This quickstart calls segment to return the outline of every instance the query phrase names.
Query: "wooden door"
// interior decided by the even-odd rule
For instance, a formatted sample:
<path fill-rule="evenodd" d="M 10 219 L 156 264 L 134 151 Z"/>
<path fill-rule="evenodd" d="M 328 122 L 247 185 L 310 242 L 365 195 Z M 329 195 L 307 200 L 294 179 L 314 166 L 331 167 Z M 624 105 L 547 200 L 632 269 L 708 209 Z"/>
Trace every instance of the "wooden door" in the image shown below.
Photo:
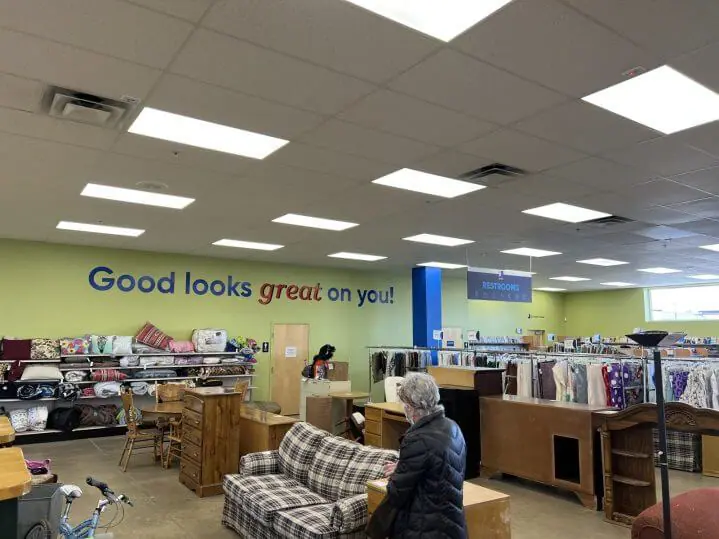
<path fill-rule="evenodd" d="M 271 376 L 271 398 L 281 406 L 283 415 L 298 415 L 300 411 L 300 387 L 301 373 L 308 360 L 311 359 L 309 349 L 309 324 L 273 324 L 273 333 L 272 361 Z"/>

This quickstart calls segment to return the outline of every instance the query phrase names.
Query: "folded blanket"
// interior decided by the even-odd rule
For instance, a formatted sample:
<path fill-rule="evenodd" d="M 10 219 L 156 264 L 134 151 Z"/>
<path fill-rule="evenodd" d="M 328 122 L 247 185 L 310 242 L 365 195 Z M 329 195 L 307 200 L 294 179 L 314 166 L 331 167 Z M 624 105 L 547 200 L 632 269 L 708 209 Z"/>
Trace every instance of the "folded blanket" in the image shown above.
<path fill-rule="evenodd" d="M 121 367 L 130 367 L 137 366 L 141 363 L 138 356 L 124 356 L 126 357 L 122 357 L 119 361 Z"/>
<path fill-rule="evenodd" d="M 167 350 L 160 349 L 151 347 L 142 343 L 134 342 L 132 346 L 133 353 L 138 354 L 160 354 L 167 353 Z"/>
<path fill-rule="evenodd" d="M 201 365 L 203 362 L 203 358 L 200 356 L 179 356 L 174 358 L 176 365 Z"/>
<path fill-rule="evenodd" d="M 94 358 L 93 361 L 93 366 L 101 368 L 119 367 L 121 364 L 119 360 L 111 358 Z"/>
<path fill-rule="evenodd" d="M 130 384 L 133 394 L 138 395 L 146 395 L 148 392 L 148 383 L 144 382 L 133 382 Z"/>
<path fill-rule="evenodd" d="M 143 379 L 162 378 L 168 378 L 177 377 L 177 373 L 175 370 L 163 369 L 152 369 L 150 370 L 135 372 L 134 377 L 137 378 Z"/>
<path fill-rule="evenodd" d="M 142 366 L 153 366 L 157 365 L 157 358 L 155 357 L 143 357 L 139 358 L 139 365 Z"/>
<path fill-rule="evenodd" d="M 98 383 L 93 386 L 95 394 L 99 397 L 103 398 L 107 398 L 116 396 L 120 395 L 121 389 L 121 384 L 116 381 L 107 381 Z"/>
<path fill-rule="evenodd" d="M 120 371 L 111 369 L 100 369 L 92 372 L 92 380 L 98 382 L 121 381 L 127 378 L 126 374 Z"/>
<path fill-rule="evenodd" d="M 241 360 L 237 358 L 222 358 L 221 360 L 221 364 L 236 364 L 241 362 Z"/>
<path fill-rule="evenodd" d="M 69 356 L 62 358 L 62 363 L 72 364 L 88 364 L 90 361 L 88 357 L 86 356 Z"/>
<path fill-rule="evenodd" d="M 220 358 L 216 357 L 204 357 L 203 360 L 203 364 L 219 364 L 220 362 Z"/>
<path fill-rule="evenodd" d="M 156 363 L 154 364 L 161 366 L 167 366 L 175 364 L 175 358 L 172 356 L 158 356 L 160 357 L 155 357 Z"/>
<path fill-rule="evenodd" d="M 79 382 L 85 380 L 88 374 L 86 371 L 80 371 L 75 370 L 71 371 L 66 371 L 64 375 L 65 381 L 74 383 Z"/>
<path fill-rule="evenodd" d="M 105 405 L 93 406 L 85 404 L 79 404 L 75 407 L 81 411 L 80 424 L 82 426 L 108 426 L 115 425 L 117 420 L 118 407 L 114 405 Z"/>

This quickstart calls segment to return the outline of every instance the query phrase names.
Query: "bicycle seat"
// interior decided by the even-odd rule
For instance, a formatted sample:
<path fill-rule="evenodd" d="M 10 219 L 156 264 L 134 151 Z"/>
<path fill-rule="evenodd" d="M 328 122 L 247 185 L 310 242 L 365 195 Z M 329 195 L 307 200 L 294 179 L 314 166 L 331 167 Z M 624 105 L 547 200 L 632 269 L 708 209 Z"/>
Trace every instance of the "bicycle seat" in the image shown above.
<path fill-rule="evenodd" d="M 77 485 L 67 484 L 60 487 L 61 492 L 65 497 L 75 499 L 82 497 L 82 490 Z"/>

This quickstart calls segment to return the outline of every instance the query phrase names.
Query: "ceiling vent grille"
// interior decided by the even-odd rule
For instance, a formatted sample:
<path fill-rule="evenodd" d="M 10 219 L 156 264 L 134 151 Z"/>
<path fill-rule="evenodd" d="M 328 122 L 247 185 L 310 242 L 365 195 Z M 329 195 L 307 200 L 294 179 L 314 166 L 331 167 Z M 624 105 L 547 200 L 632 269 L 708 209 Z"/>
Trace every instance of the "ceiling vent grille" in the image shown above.
<path fill-rule="evenodd" d="M 480 182 L 486 185 L 496 185 L 505 181 L 517 178 L 526 175 L 525 171 L 519 168 L 500 163 L 493 163 L 488 165 L 469 171 L 460 175 L 459 178 L 465 180 L 475 182 Z"/>
<path fill-rule="evenodd" d="M 113 129 L 119 126 L 123 119 L 125 119 L 135 103 L 131 102 L 125 102 L 58 87 L 50 87 L 46 93 L 43 102 L 44 111 L 50 116 L 59 119 L 82 123 L 104 128 Z"/>
<path fill-rule="evenodd" d="M 632 219 L 615 215 L 611 215 L 611 216 L 599 218 L 594 220 L 586 221 L 581 224 L 586 225 L 590 225 L 594 226 L 605 227 L 623 224 L 631 223 L 635 222 Z"/>

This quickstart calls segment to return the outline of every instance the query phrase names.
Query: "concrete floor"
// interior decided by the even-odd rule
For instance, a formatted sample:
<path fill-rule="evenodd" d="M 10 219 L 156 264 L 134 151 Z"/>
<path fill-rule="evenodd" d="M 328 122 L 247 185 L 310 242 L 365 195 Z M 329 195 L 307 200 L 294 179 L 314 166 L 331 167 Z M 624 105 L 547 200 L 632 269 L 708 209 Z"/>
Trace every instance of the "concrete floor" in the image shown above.
<path fill-rule="evenodd" d="M 135 508 L 127 508 L 125 521 L 113 531 L 117 539 L 146 537 L 155 539 L 224 538 L 237 538 L 234 533 L 222 527 L 220 520 L 223 496 L 200 499 L 178 482 L 178 465 L 167 471 L 152 462 L 151 454 L 136 452 L 125 474 L 116 466 L 125 437 L 111 437 L 22 446 L 27 459 L 51 458 L 53 471 L 58 474 L 61 482 L 77 484 L 83 488 L 84 496 L 73 505 L 73 523 L 88 517 L 97 501 L 99 492 L 85 485 L 85 478 L 89 475 L 108 483 L 116 493 L 125 493 L 135 502 Z M 600 513 L 584 509 L 573 496 L 526 482 L 513 479 L 498 480 L 478 480 L 480 484 L 511 495 L 512 539 L 629 539 L 629 529 L 604 522 Z M 698 474 L 671 472 L 672 494 L 706 486 L 719 487 L 719 480 L 705 478 Z"/>

